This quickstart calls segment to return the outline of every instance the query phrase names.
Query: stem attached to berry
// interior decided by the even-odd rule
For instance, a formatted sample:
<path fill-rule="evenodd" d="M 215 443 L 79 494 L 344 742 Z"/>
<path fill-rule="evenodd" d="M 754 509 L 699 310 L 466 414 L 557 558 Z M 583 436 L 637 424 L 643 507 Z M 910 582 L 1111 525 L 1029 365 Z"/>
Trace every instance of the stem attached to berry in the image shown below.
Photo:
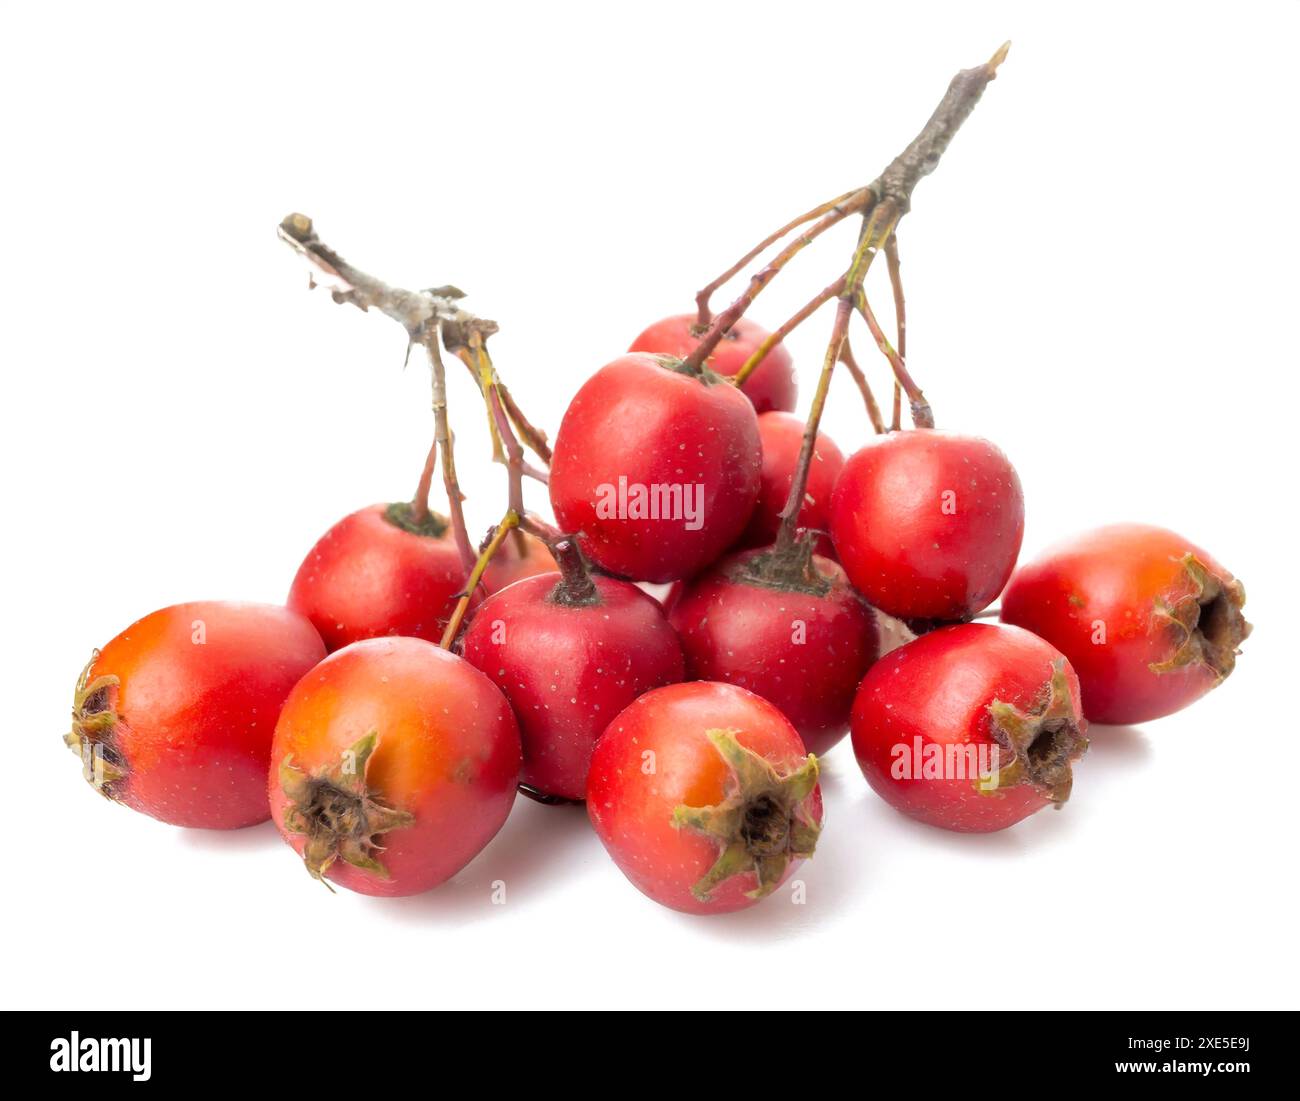
<path fill-rule="evenodd" d="M 856 360 L 847 335 L 841 349 L 840 358 L 856 384 L 863 398 L 869 419 L 876 434 L 883 434 L 886 430 L 881 411 L 862 369 Z"/>
<path fill-rule="evenodd" d="M 728 269 L 696 294 L 696 301 L 698 310 L 697 327 L 702 332 L 708 328 L 712 319 L 709 303 L 713 293 L 737 274 L 761 253 L 798 227 L 823 216 L 854 197 L 860 189 L 854 189 L 805 212 L 768 236 Z"/>

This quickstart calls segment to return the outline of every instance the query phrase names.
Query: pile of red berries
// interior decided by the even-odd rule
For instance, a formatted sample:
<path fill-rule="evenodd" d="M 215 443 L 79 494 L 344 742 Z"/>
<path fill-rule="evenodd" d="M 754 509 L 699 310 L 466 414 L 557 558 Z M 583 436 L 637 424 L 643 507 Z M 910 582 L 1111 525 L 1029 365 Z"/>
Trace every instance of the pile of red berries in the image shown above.
<path fill-rule="evenodd" d="M 431 360 L 436 438 L 412 502 L 369 506 L 342 519 L 308 552 L 283 607 L 215 602 L 180 604 L 146 616 L 96 652 L 77 684 L 68 743 L 81 757 L 86 778 L 108 798 L 182 827 L 237 828 L 272 819 L 314 877 L 370 895 L 405 895 L 436 887 L 466 865 L 502 827 L 519 790 L 546 803 L 585 803 L 594 829 L 625 875 L 649 897 L 681 911 L 720 914 L 770 895 L 815 848 L 824 818 L 817 759 L 848 733 L 868 784 L 900 811 L 935 827 L 995 831 L 1068 798 L 1089 721 L 1130 724 L 1184 708 L 1228 677 L 1247 632 L 1242 585 L 1202 548 L 1164 529 L 1121 524 L 1071 539 L 1017 571 L 1025 514 L 1020 481 L 1008 458 L 988 440 L 941 432 L 906 363 L 896 232 L 918 178 L 930 169 L 995 72 L 1006 51 L 957 77 L 925 130 L 877 181 L 820 205 L 768 238 L 697 298 L 698 313 L 660 321 L 583 385 L 568 407 L 552 450 L 502 382 L 485 349 L 495 326 L 463 311 L 457 291 L 401 292 L 362 274 L 320 243 L 307 219 L 290 215 L 280 234 L 334 283 L 334 298 L 396 317 Z M 465 535 L 446 419 L 443 351 L 464 362 L 478 383 L 509 478 L 509 507 L 477 551 Z M 789 259 L 823 231 L 854 214 L 863 222 L 846 272 L 771 335 L 741 315 Z M 794 418 L 795 369 L 780 340 L 822 305 L 836 303 L 835 321 L 807 423 Z M 818 427 L 833 370 L 841 363 L 854 376 L 876 435 L 847 458 Z M 848 322 L 859 314 L 896 380 L 889 426 L 851 352 Z M 886 340 L 862 288 L 867 266 L 883 251 L 895 292 L 897 341 Z M 707 308 L 711 292 L 763 250 L 811 223 L 716 317 Z M 548 484 L 555 526 L 525 512 L 521 488 L 525 476 Z M 429 486 L 441 464 L 450 516 L 428 509 Z M 1000 623 L 973 622 L 1001 596 Z M 898 423 L 906 395 L 915 427 Z"/>

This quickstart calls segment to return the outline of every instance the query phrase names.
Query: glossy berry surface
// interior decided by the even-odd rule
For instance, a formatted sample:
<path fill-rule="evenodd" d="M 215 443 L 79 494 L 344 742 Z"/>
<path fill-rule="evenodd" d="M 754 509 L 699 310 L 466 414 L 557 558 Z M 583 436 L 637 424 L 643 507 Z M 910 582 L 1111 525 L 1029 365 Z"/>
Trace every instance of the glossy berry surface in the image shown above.
<path fill-rule="evenodd" d="M 597 744 L 588 781 L 587 810 L 598 836 L 620 869 L 645 895 L 673 909 L 695 914 L 724 913 L 749 907 L 776 890 L 814 849 L 823 815 L 815 758 L 807 756 L 795 730 L 771 703 L 732 685 L 696 682 L 663 687 L 641 696 L 612 722 Z"/>
<path fill-rule="evenodd" d="M 962 620 L 982 610 L 998 596 L 1013 570 L 1024 532 L 1024 503 L 1019 477 L 1003 453 L 987 440 L 924 429 L 893 432 L 877 438 L 848 458 L 833 491 L 830 526 L 836 553 L 854 586 L 878 609 L 903 619 Z"/>
<path fill-rule="evenodd" d="M 794 410 L 797 400 L 797 383 L 791 356 L 782 343 L 774 346 L 740 389 L 750 400 L 758 413 Z M 648 327 L 633 342 L 628 351 L 668 355 L 683 359 L 700 344 L 700 337 L 695 334 L 697 315 L 692 313 L 666 318 Z M 742 317 L 722 339 L 706 363 L 717 374 L 730 377 L 735 375 L 770 333 L 751 321 Z"/>
<path fill-rule="evenodd" d="M 989 624 L 964 624 L 942 628 L 896 649 L 877 662 L 862 682 L 852 711 L 852 743 L 859 766 L 873 789 L 895 808 L 927 824 L 960 832 L 990 832 L 1008 827 L 1049 805 L 1061 806 L 1072 792 L 1073 764 L 1087 747 L 1078 680 L 1066 659 L 1048 643 L 1024 630 Z"/>
<path fill-rule="evenodd" d="M 554 559 L 544 542 L 530 534 L 516 532 L 506 539 L 498 552 L 490 561 L 483 576 L 483 586 L 490 593 L 494 593 L 519 580 L 556 571 L 557 567 Z M 521 537 L 523 549 L 520 548 Z"/>
<path fill-rule="evenodd" d="M 879 654 L 879 637 L 874 613 L 850 586 L 843 571 L 834 561 L 814 556 L 804 578 L 782 584 L 764 580 L 755 571 L 768 552 L 755 549 L 730 556 L 686 586 L 670 613 L 670 620 L 681 638 L 691 678 L 731 683 L 750 690 L 777 706 L 796 728 L 807 751 L 822 755 L 845 735 L 858 684 Z"/>
<path fill-rule="evenodd" d="M 97 652 L 77 684 L 71 733 L 64 740 L 83 760 L 83 776 L 109 798 L 175 826 L 229 829 L 256 824 L 269 818 L 265 779 L 277 717 L 294 684 L 326 655 L 317 631 L 305 617 L 279 606 L 205 601 L 170 606 L 138 620 Z"/>
<path fill-rule="evenodd" d="M 780 523 L 780 515 L 786 505 L 801 450 L 805 425 L 799 418 L 784 412 L 767 412 L 758 417 L 762 455 L 761 482 L 758 500 L 740 543 L 746 547 L 763 547 L 775 541 Z M 818 432 L 811 462 L 804 497 L 796 527 L 821 532 L 829 532 L 832 490 L 844 464 L 843 454 L 830 437 Z M 833 548 L 829 535 L 819 535 L 814 545 L 815 552 L 824 557 L 833 556 Z"/>
<path fill-rule="evenodd" d="M 739 537 L 749 519 L 759 492 L 761 456 L 756 412 L 741 393 L 714 373 L 695 375 L 672 367 L 676 361 L 639 353 L 625 355 L 598 371 L 579 391 L 565 413 L 555 443 L 549 486 L 555 517 L 562 530 L 576 534 L 584 554 L 604 571 L 633 580 L 664 582 L 691 575 L 713 562 Z"/>
<path fill-rule="evenodd" d="M 1077 670 L 1082 685 L 1084 710 L 1092 722 L 1135 723 L 1165 716 L 1194 702 L 1233 673 L 1239 646 L 1251 630 L 1241 611 L 1246 596 L 1240 582 L 1204 550 L 1172 531 L 1147 525 L 1125 524 L 1101 528 L 1060 543 L 1016 572 L 1002 599 L 1001 618 L 1039 634 L 1064 653 Z"/>
<path fill-rule="evenodd" d="M 432 515 L 426 525 L 417 530 L 405 520 L 409 506 L 376 504 L 353 513 L 337 523 L 313 546 L 294 577 L 287 604 L 312 620 L 331 651 L 367 638 L 396 635 L 439 640 L 468 576 L 444 521 Z"/>
<path fill-rule="evenodd" d="M 683 679 L 684 664 L 680 642 L 656 601 L 631 583 L 596 576 L 587 595 L 574 595 L 555 572 L 522 580 L 484 601 L 464 637 L 463 656 L 498 685 L 509 700 L 519 721 L 523 745 L 523 783 L 543 794 L 573 800 L 585 799 L 587 775 L 594 744 L 614 716 L 644 692 Z"/>
<path fill-rule="evenodd" d="M 516 796 L 521 754 L 518 727 L 505 697 L 481 672 L 461 658 L 418 638 L 387 638 L 359 642 L 334 653 L 299 682 L 286 703 L 275 731 L 269 785 L 272 815 L 285 840 L 300 854 L 312 875 L 366 895 L 394 896 L 418 893 L 444 882 L 469 862 L 502 827 Z"/>

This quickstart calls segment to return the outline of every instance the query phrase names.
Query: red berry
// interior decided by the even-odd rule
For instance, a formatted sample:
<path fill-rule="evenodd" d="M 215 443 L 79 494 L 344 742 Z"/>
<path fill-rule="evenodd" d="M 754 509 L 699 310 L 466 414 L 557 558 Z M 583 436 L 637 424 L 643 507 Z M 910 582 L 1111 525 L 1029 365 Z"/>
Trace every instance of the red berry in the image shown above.
<path fill-rule="evenodd" d="M 740 543 L 746 547 L 766 546 L 775 540 L 780 523 L 780 515 L 787 501 L 801 449 L 805 425 L 799 418 L 784 412 L 767 412 L 758 417 L 762 454 L 761 483 L 758 501 Z M 844 463 L 842 452 L 827 435 L 818 432 L 803 501 L 797 523 L 798 528 L 824 532 L 829 530 L 832 491 Z M 825 557 L 834 556 L 830 538 L 821 534 L 814 545 L 816 553 Z"/>
<path fill-rule="evenodd" d="M 592 747 L 611 719 L 645 691 L 684 679 L 684 665 L 680 642 L 655 600 L 630 583 L 602 577 L 586 580 L 586 587 L 571 585 L 554 573 L 524 579 L 484 601 L 464 636 L 465 658 L 494 681 L 507 696 L 519 720 L 523 744 L 523 782 L 541 794 L 575 800 L 584 800 Z"/>
<path fill-rule="evenodd" d="M 670 621 L 681 637 L 691 678 L 738 684 L 776 705 L 793 724 L 807 750 L 822 755 L 845 735 L 857 686 L 879 653 L 879 638 L 874 613 L 850 586 L 841 567 L 821 556 L 809 559 L 806 542 L 794 548 L 799 560 L 783 563 L 776 551 L 751 550 L 727 557 L 688 586 L 670 612 Z"/>
<path fill-rule="evenodd" d="M 988 624 L 964 624 L 941 628 L 891 652 L 875 664 L 862 682 L 852 712 L 852 742 L 859 765 L 873 789 L 895 808 L 927 824 L 964 832 L 988 832 L 1008 827 L 1050 804 L 1061 806 L 1071 793 L 1073 763 L 1086 749 L 1078 679 L 1066 659 L 1050 645 L 1027 631 Z"/>
<path fill-rule="evenodd" d="M 663 582 L 694 574 L 720 556 L 742 533 L 758 495 L 761 456 L 756 414 L 742 394 L 712 372 L 687 373 L 680 361 L 638 353 L 625 355 L 598 371 L 580 390 L 566 411 L 556 441 L 549 485 L 555 517 L 563 530 L 576 533 L 584 554 L 605 571 L 636 580 Z"/>
<path fill-rule="evenodd" d="M 489 593 L 494 593 L 521 579 L 553 572 L 557 569 L 556 563 L 545 543 L 531 535 L 517 531 L 508 537 L 490 561 L 483 576 L 484 587 Z M 523 543 L 523 551 L 520 550 L 520 537 Z"/>
<path fill-rule="evenodd" d="M 312 620 L 331 651 L 363 639 L 396 634 L 438 642 L 468 577 L 445 520 L 431 513 L 423 524 L 412 523 L 408 504 L 374 505 L 350 514 L 326 532 L 307 555 L 295 577 L 286 603 Z"/>
<path fill-rule="evenodd" d="M 106 797 L 176 826 L 227 829 L 251 825 L 267 820 L 266 775 L 276 717 L 295 683 L 326 655 L 317 631 L 304 617 L 279 606 L 240 603 L 194 602 L 161 609 L 134 623 L 95 654 L 77 682 L 71 731 L 64 740 L 82 758 L 84 777 Z"/>
<path fill-rule="evenodd" d="M 1076 668 L 1082 686 L 1084 711 L 1094 723 L 1136 723 L 1168 715 L 1188 705 L 1221 683 L 1233 671 L 1238 648 L 1251 630 L 1241 611 L 1245 598 L 1244 587 L 1210 555 L 1181 536 L 1164 529 L 1141 525 L 1116 525 L 1099 529 L 1059 544 L 1016 573 L 1002 598 L 1001 618 L 1035 632 L 1061 650 Z"/>
<path fill-rule="evenodd" d="M 797 383 L 791 357 L 783 344 L 776 344 L 740 388 L 760 414 L 769 410 L 790 411 L 796 407 Z M 636 338 L 628 350 L 685 358 L 699 345 L 700 337 L 695 334 L 697 314 L 684 314 L 666 318 L 650 326 Z M 718 375 L 733 377 L 770 333 L 746 318 L 741 318 L 723 338 L 707 361 L 707 366 Z"/>
<path fill-rule="evenodd" d="M 384 638 L 355 643 L 330 656 L 299 682 L 287 700 L 275 731 L 270 773 L 271 812 L 285 840 L 300 854 L 312 875 L 364 894 L 386 896 L 411 895 L 440 884 L 464 867 L 501 828 L 513 803 L 521 763 L 517 722 L 505 698 L 483 674 L 459 657 L 417 638 Z"/>
<path fill-rule="evenodd" d="M 807 756 L 795 730 L 772 704 L 733 685 L 699 682 L 667 686 L 642 695 L 612 722 L 597 744 L 588 781 L 587 809 L 596 832 L 620 869 L 647 896 L 674 909 L 691 913 L 724 913 L 748 907 L 774 891 L 815 847 L 823 816 L 816 758 Z"/>
<path fill-rule="evenodd" d="M 852 582 L 873 606 L 895 617 L 954 621 L 967 618 L 986 607 L 1001 591 L 1013 569 L 1023 536 L 1024 510 L 1020 480 L 1004 454 L 987 440 L 927 430 L 909 430 L 878 437 L 849 458 L 836 483 L 831 504 L 831 532 L 837 555 Z"/>

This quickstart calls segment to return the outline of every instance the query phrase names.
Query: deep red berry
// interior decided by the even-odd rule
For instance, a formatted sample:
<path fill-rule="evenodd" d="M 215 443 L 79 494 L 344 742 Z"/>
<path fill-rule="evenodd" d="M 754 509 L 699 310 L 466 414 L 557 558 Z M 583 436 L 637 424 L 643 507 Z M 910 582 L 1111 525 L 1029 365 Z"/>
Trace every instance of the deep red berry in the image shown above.
<path fill-rule="evenodd" d="M 896 617 L 953 621 L 970 617 L 996 599 L 1013 570 L 1023 537 L 1024 509 L 1020 480 L 1003 452 L 986 440 L 929 430 L 909 430 L 878 437 L 848 459 L 835 486 L 831 506 L 831 532 L 838 557 L 854 586 L 877 608 Z"/>
<path fill-rule="evenodd" d="M 352 513 L 333 526 L 312 548 L 295 575 L 287 605 L 310 618 L 331 651 L 366 638 L 399 635 L 438 641 L 468 577 L 445 520 L 430 513 L 422 524 L 412 523 L 409 504 L 376 504 Z"/>
<path fill-rule="evenodd" d="M 670 611 L 670 621 L 681 637 L 691 678 L 732 683 L 754 692 L 776 705 L 796 728 L 807 750 L 820 755 L 832 747 L 848 730 L 850 710 L 860 681 L 880 652 L 875 615 L 849 584 L 843 571 L 835 562 L 816 556 L 809 559 L 805 543 L 793 551 L 794 561 L 770 550 L 751 550 L 727 557 L 687 586 Z"/>
<path fill-rule="evenodd" d="M 758 501 L 741 540 L 742 547 L 762 547 L 775 541 L 780 523 L 780 515 L 786 505 L 801 449 L 805 426 L 800 419 L 786 412 L 767 412 L 758 417 L 762 454 L 761 483 Z M 803 500 L 796 527 L 821 532 L 828 532 L 832 491 L 844 463 L 842 452 L 829 436 L 818 432 Z M 814 545 L 815 552 L 824 557 L 834 556 L 832 544 L 828 535 L 820 535 Z"/>
<path fill-rule="evenodd" d="M 1072 787 L 1072 765 L 1087 747 L 1078 680 L 1066 659 L 1048 643 L 1024 630 L 989 624 L 964 624 L 941 628 L 887 654 L 865 676 L 852 711 L 852 741 L 858 763 L 873 789 L 898 810 L 928 824 L 963 832 L 988 832 L 1008 827 L 1048 805 L 1063 805 Z"/>
<path fill-rule="evenodd" d="M 612 722 L 597 744 L 588 781 L 588 811 L 596 832 L 620 869 L 643 893 L 668 907 L 690 913 L 724 913 L 748 907 L 774 891 L 815 847 L 823 814 L 816 759 L 806 754 L 795 730 L 772 704 L 733 685 L 697 682 L 667 686 L 642 695 Z"/>
<path fill-rule="evenodd" d="M 1222 682 L 1233 671 L 1238 648 L 1251 630 L 1241 611 L 1245 598 L 1244 587 L 1210 555 L 1181 536 L 1161 528 L 1132 524 L 1104 527 L 1061 543 L 1016 573 L 1002 598 L 1001 617 L 1044 637 L 1067 656 L 1077 671 L 1082 685 L 1084 710 L 1092 722 L 1136 723 L 1164 716 L 1187 706 Z"/>
<path fill-rule="evenodd" d="M 566 411 L 556 439 L 549 483 L 551 500 L 559 527 L 576 534 L 585 555 L 607 572 L 636 580 L 663 582 L 691 575 L 713 562 L 741 535 L 757 499 L 761 457 L 756 413 L 740 392 L 713 372 L 691 373 L 677 360 L 637 353 L 625 355 L 600 370 L 581 388 Z"/>
<path fill-rule="evenodd" d="M 519 721 L 523 743 L 523 783 L 541 794 L 576 800 L 585 799 L 587 774 L 594 744 L 611 719 L 645 691 L 683 679 L 684 665 L 680 642 L 655 600 L 630 583 L 603 577 L 585 578 L 586 585 L 573 585 L 554 573 L 524 579 L 484 601 L 464 636 L 463 655 L 498 685 L 510 701 Z"/>
<path fill-rule="evenodd" d="M 221 829 L 249 826 L 267 820 L 266 776 L 276 719 L 294 684 L 326 655 L 320 637 L 307 619 L 280 606 L 209 601 L 176 605 L 157 611 L 134 623 L 95 654 L 76 685 L 71 731 L 64 740 L 82 759 L 84 777 L 107 797 L 173 825 Z"/>
<path fill-rule="evenodd" d="M 776 344 L 741 387 L 759 414 L 770 410 L 789 411 L 795 409 L 797 398 L 797 382 L 790 355 L 783 344 Z M 700 336 L 696 334 L 697 314 L 684 314 L 666 318 L 648 327 L 633 342 L 628 351 L 668 355 L 679 358 L 687 357 L 700 343 Z M 707 361 L 707 366 L 717 374 L 730 377 L 735 375 L 758 347 L 771 334 L 746 318 L 741 318 L 723 338 Z"/>
<path fill-rule="evenodd" d="M 330 656 L 298 683 L 285 705 L 275 732 L 270 774 L 272 816 L 287 842 L 300 854 L 312 875 L 364 894 L 390 896 L 415 894 L 440 884 L 466 865 L 502 827 L 515 798 L 520 766 L 520 740 L 515 718 L 504 696 L 481 672 L 459 657 L 417 638 L 384 638 L 355 643 Z"/>

